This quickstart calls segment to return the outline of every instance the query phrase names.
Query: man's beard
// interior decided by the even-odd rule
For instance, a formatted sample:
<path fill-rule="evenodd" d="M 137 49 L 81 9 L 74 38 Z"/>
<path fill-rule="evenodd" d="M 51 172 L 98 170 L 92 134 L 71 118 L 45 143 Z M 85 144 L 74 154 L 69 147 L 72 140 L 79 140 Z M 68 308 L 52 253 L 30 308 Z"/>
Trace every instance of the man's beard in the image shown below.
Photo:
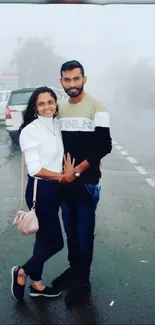
<path fill-rule="evenodd" d="M 65 88 L 64 89 L 64 90 L 67 94 L 69 97 L 74 98 L 78 97 L 83 91 L 84 87 L 84 83 L 79 89 L 79 87 Z M 77 89 L 76 90 L 75 92 L 70 91 L 73 89 Z"/>

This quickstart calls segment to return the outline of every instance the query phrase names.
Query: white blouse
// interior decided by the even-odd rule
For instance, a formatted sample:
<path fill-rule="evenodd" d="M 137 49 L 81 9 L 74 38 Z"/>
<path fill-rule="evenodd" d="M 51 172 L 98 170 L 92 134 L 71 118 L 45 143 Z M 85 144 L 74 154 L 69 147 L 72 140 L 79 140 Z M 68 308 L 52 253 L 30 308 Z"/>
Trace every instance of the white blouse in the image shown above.
<path fill-rule="evenodd" d="M 43 168 L 47 169 L 54 172 L 61 172 L 62 170 L 63 155 L 64 153 L 62 138 L 61 133 L 59 126 L 59 120 L 53 117 L 49 118 L 38 116 L 38 118 L 25 127 L 21 132 L 19 139 L 21 150 L 25 155 L 25 160 L 29 176 L 33 176 L 39 172 Z"/>

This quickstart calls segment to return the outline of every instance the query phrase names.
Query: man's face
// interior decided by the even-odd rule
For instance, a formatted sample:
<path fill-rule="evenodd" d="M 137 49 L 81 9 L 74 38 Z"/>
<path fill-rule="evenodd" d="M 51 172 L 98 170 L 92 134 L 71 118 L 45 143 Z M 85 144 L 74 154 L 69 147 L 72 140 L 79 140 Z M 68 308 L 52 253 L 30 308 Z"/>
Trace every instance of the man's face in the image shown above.
<path fill-rule="evenodd" d="M 85 75 L 83 78 L 80 68 L 76 68 L 72 70 L 68 70 L 64 72 L 63 73 L 60 81 L 61 81 L 62 86 L 69 97 L 75 97 L 79 96 L 82 92 L 84 88 L 84 86 L 87 80 L 87 78 Z"/>

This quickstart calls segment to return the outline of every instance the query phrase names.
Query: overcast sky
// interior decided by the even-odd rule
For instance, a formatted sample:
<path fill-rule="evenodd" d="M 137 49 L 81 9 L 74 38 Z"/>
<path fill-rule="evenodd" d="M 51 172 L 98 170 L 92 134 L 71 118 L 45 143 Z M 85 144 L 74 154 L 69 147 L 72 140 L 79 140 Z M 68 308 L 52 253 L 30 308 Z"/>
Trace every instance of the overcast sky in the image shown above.
<path fill-rule="evenodd" d="M 21 36 L 25 38 L 32 36 L 49 36 L 52 40 L 54 46 L 55 52 L 69 59 L 78 59 L 83 63 L 90 78 L 99 73 L 106 68 L 115 64 L 129 67 L 141 57 L 146 56 L 150 56 L 155 57 L 155 40 L 154 36 L 155 26 L 155 5 L 134 5 L 97 6 L 87 5 L 9 5 L 0 5 L 0 68 L 3 68 L 5 64 L 11 57 L 15 47 L 17 37 Z"/>

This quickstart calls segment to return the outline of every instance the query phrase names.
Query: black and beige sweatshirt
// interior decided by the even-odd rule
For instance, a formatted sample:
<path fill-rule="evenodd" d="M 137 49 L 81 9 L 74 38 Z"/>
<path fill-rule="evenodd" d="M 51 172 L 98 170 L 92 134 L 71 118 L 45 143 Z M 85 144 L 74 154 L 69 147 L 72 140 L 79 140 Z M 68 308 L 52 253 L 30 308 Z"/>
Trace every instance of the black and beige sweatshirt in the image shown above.
<path fill-rule="evenodd" d="M 64 148 L 65 153 L 69 152 L 72 158 L 75 158 L 75 166 L 76 166 L 86 159 L 89 163 L 90 167 L 81 174 L 79 181 L 86 184 L 97 184 L 101 176 L 101 172 L 99 166 L 101 159 L 111 152 L 112 148 L 112 140 L 110 134 L 110 129 L 109 114 L 106 109 L 102 101 L 96 100 L 87 94 L 82 101 L 76 104 L 70 104 L 67 98 L 63 100 L 59 101 L 59 112 L 58 116 L 62 133 Z"/>

